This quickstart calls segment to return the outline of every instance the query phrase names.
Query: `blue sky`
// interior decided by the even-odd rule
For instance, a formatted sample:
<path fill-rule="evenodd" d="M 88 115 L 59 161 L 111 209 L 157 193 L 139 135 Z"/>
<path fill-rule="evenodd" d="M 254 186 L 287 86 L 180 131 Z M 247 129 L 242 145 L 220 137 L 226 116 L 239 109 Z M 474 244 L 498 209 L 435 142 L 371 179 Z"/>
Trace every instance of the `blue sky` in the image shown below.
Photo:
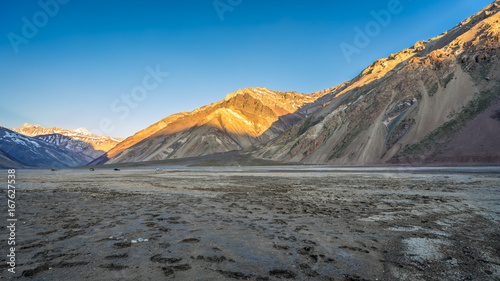
<path fill-rule="evenodd" d="M 171 114 L 191 110 L 222 99 L 228 94 L 240 88 L 263 86 L 273 90 L 310 93 L 337 85 L 352 78 L 374 61 L 411 46 L 417 41 L 432 38 L 451 28 L 489 4 L 492 0 L 446 0 L 330 1 L 310 0 L 269 1 L 253 0 L 133 1 L 55 0 L 27 1 L 3 0 L 0 6 L 0 125 L 13 128 L 29 123 L 73 129 L 83 126 L 95 132 L 120 137 L 127 137 Z M 389 10 L 387 6 L 399 2 L 398 13 L 392 13 L 389 24 L 375 31 L 368 44 L 348 60 L 339 47 L 343 42 L 354 46 L 355 28 L 364 29 L 374 18 L 371 12 Z M 149 73 L 156 68 L 167 74 L 155 80 Z M 129 101 L 123 101 L 123 96 L 129 96 Z"/>

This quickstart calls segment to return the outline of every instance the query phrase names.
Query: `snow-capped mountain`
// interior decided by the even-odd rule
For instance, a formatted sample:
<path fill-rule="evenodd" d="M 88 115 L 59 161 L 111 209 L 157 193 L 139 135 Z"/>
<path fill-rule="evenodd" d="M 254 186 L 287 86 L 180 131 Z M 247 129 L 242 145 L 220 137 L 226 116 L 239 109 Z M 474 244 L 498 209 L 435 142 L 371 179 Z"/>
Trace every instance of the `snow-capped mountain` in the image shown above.
<path fill-rule="evenodd" d="M 26 136 L 3 127 L 0 127 L 0 167 L 4 168 L 27 167 L 52 167 L 75 166 L 83 165 L 87 164 L 87 160 L 71 150 L 46 142 L 36 138 Z"/>
<path fill-rule="evenodd" d="M 98 157 L 99 157 L 111 149 L 124 139 L 96 135 L 84 128 L 79 128 L 74 130 L 70 130 L 54 127 L 46 128 L 40 125 L 24 124 L 24 125 L 15 129 L 16 132 L 50 143 L 66 148 L 80 155 L 84 159 L 89 162 Z"/>

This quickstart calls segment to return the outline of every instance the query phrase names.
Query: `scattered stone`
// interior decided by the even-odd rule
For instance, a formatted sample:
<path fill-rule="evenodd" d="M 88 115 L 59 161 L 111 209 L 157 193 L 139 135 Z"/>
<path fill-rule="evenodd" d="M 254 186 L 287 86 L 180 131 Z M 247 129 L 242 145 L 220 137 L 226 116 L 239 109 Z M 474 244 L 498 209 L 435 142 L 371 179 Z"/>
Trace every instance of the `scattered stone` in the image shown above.
<path fill-rule="evenodd" d="M 119 249 L 129 247 L 131 246 L 131 242 L 123 241 L 125 242 L 118 242 L 113 245 L 113 247 Z"/>
<path fill-rule="evenodd" d="M 189 243 L 196 243 L 200 241 L 199 239 L 195 238 L 188 238 L 184 239 L 180 242 Z"/>
<path fill-rule="evenodd" d="M 294 278 L 298 275 L 294 272 L 289 270 L 283 269 L 274 269 L 270 271 L 269 270 L 269 275 L 278 278 Z"/>

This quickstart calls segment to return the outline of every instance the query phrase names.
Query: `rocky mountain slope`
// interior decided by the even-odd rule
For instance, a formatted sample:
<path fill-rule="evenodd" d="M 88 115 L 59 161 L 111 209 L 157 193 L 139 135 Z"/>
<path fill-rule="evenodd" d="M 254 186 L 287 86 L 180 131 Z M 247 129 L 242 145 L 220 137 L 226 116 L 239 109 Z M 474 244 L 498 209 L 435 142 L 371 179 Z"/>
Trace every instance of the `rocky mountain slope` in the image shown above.
<path fill-rule="evenodd" d="M 307 117 L 254 153 L 256 157 L 277 160 L 307 163 L 325 163 L 347 165 L 364 165 L 398 163 L 428 164 L 433 163 L 447 164 L 462 163 L 500 163 L 500 59 L 500 1 L 496 1 L 483 10 L 448 31 L 430 40 L 419 42 L 412 47 L 375 62 L 343 87 L 328 104 Z"/>
<path fill-rule="evenodd" d="M 98 136 L 83 128 L 72 130 L 63 129 L 55 127 L 46 128 L 39 125 L 25 124 L 24 125 L 15 129 L 16 132 L 68 149 L 79 155 L 82 160 L 88 163 L 101 156 L 122 141 L 123 139 L 104 136 Z"/>
<path fill-rule="evenodd" d="M 14 159 L 9 155 L 1 150 L 0 151 L 0 168 L 4 169 L 19 168 L 24 167 L 18 160 Z"/>
<path fill-rule="evenodd" d="M 0 167 L 3 168 L 28 167 L 59 167 L 84 165 L 88 163 L 77 154 L 70 150 L 35 138 L 26 136 L 3 127 L 0 127 Z"/>
<path fill-rule="evenodd" d="M 160 160 L 200 156 L 229 151 L 247 149 L 265 143 L 279 135 L 294 124 L 313 112 L 333 96 L 328 90 L 307 95 L 295 92 L 282 92 L 272 91 L 262 87 L 239 90 L 226 96 L 224 100 L 211 104 L 188 113 L 184 112 L 172 115 L 129 137 L 92 164 L 115 163 Z"/>

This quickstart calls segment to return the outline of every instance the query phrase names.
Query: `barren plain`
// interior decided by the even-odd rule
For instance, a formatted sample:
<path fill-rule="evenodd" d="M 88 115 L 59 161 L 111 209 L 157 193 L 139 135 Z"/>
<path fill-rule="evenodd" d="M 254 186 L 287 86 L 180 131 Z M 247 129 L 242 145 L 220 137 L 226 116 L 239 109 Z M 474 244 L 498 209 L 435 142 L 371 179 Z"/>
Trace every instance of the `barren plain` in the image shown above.
<path fill-rule="evenodd" d="M 291 166 L 287 167 L 169 167 L 159 171 L 153 167 L 113 169 L 65 169 L 55 172 L 44 170 L 16 170 L 17 189 L 16 274 L 7 272 L 7 265 L 2 263 L 1 277 L 15 280 L 315 280 L 500 280 L 500 167 L 454 168 L 339 168 L 320 166 Z M 0 243 L 6 251 L 8 232 L 4 229 Z M 2 204 L 5 215 L 8 206 Z"/>

